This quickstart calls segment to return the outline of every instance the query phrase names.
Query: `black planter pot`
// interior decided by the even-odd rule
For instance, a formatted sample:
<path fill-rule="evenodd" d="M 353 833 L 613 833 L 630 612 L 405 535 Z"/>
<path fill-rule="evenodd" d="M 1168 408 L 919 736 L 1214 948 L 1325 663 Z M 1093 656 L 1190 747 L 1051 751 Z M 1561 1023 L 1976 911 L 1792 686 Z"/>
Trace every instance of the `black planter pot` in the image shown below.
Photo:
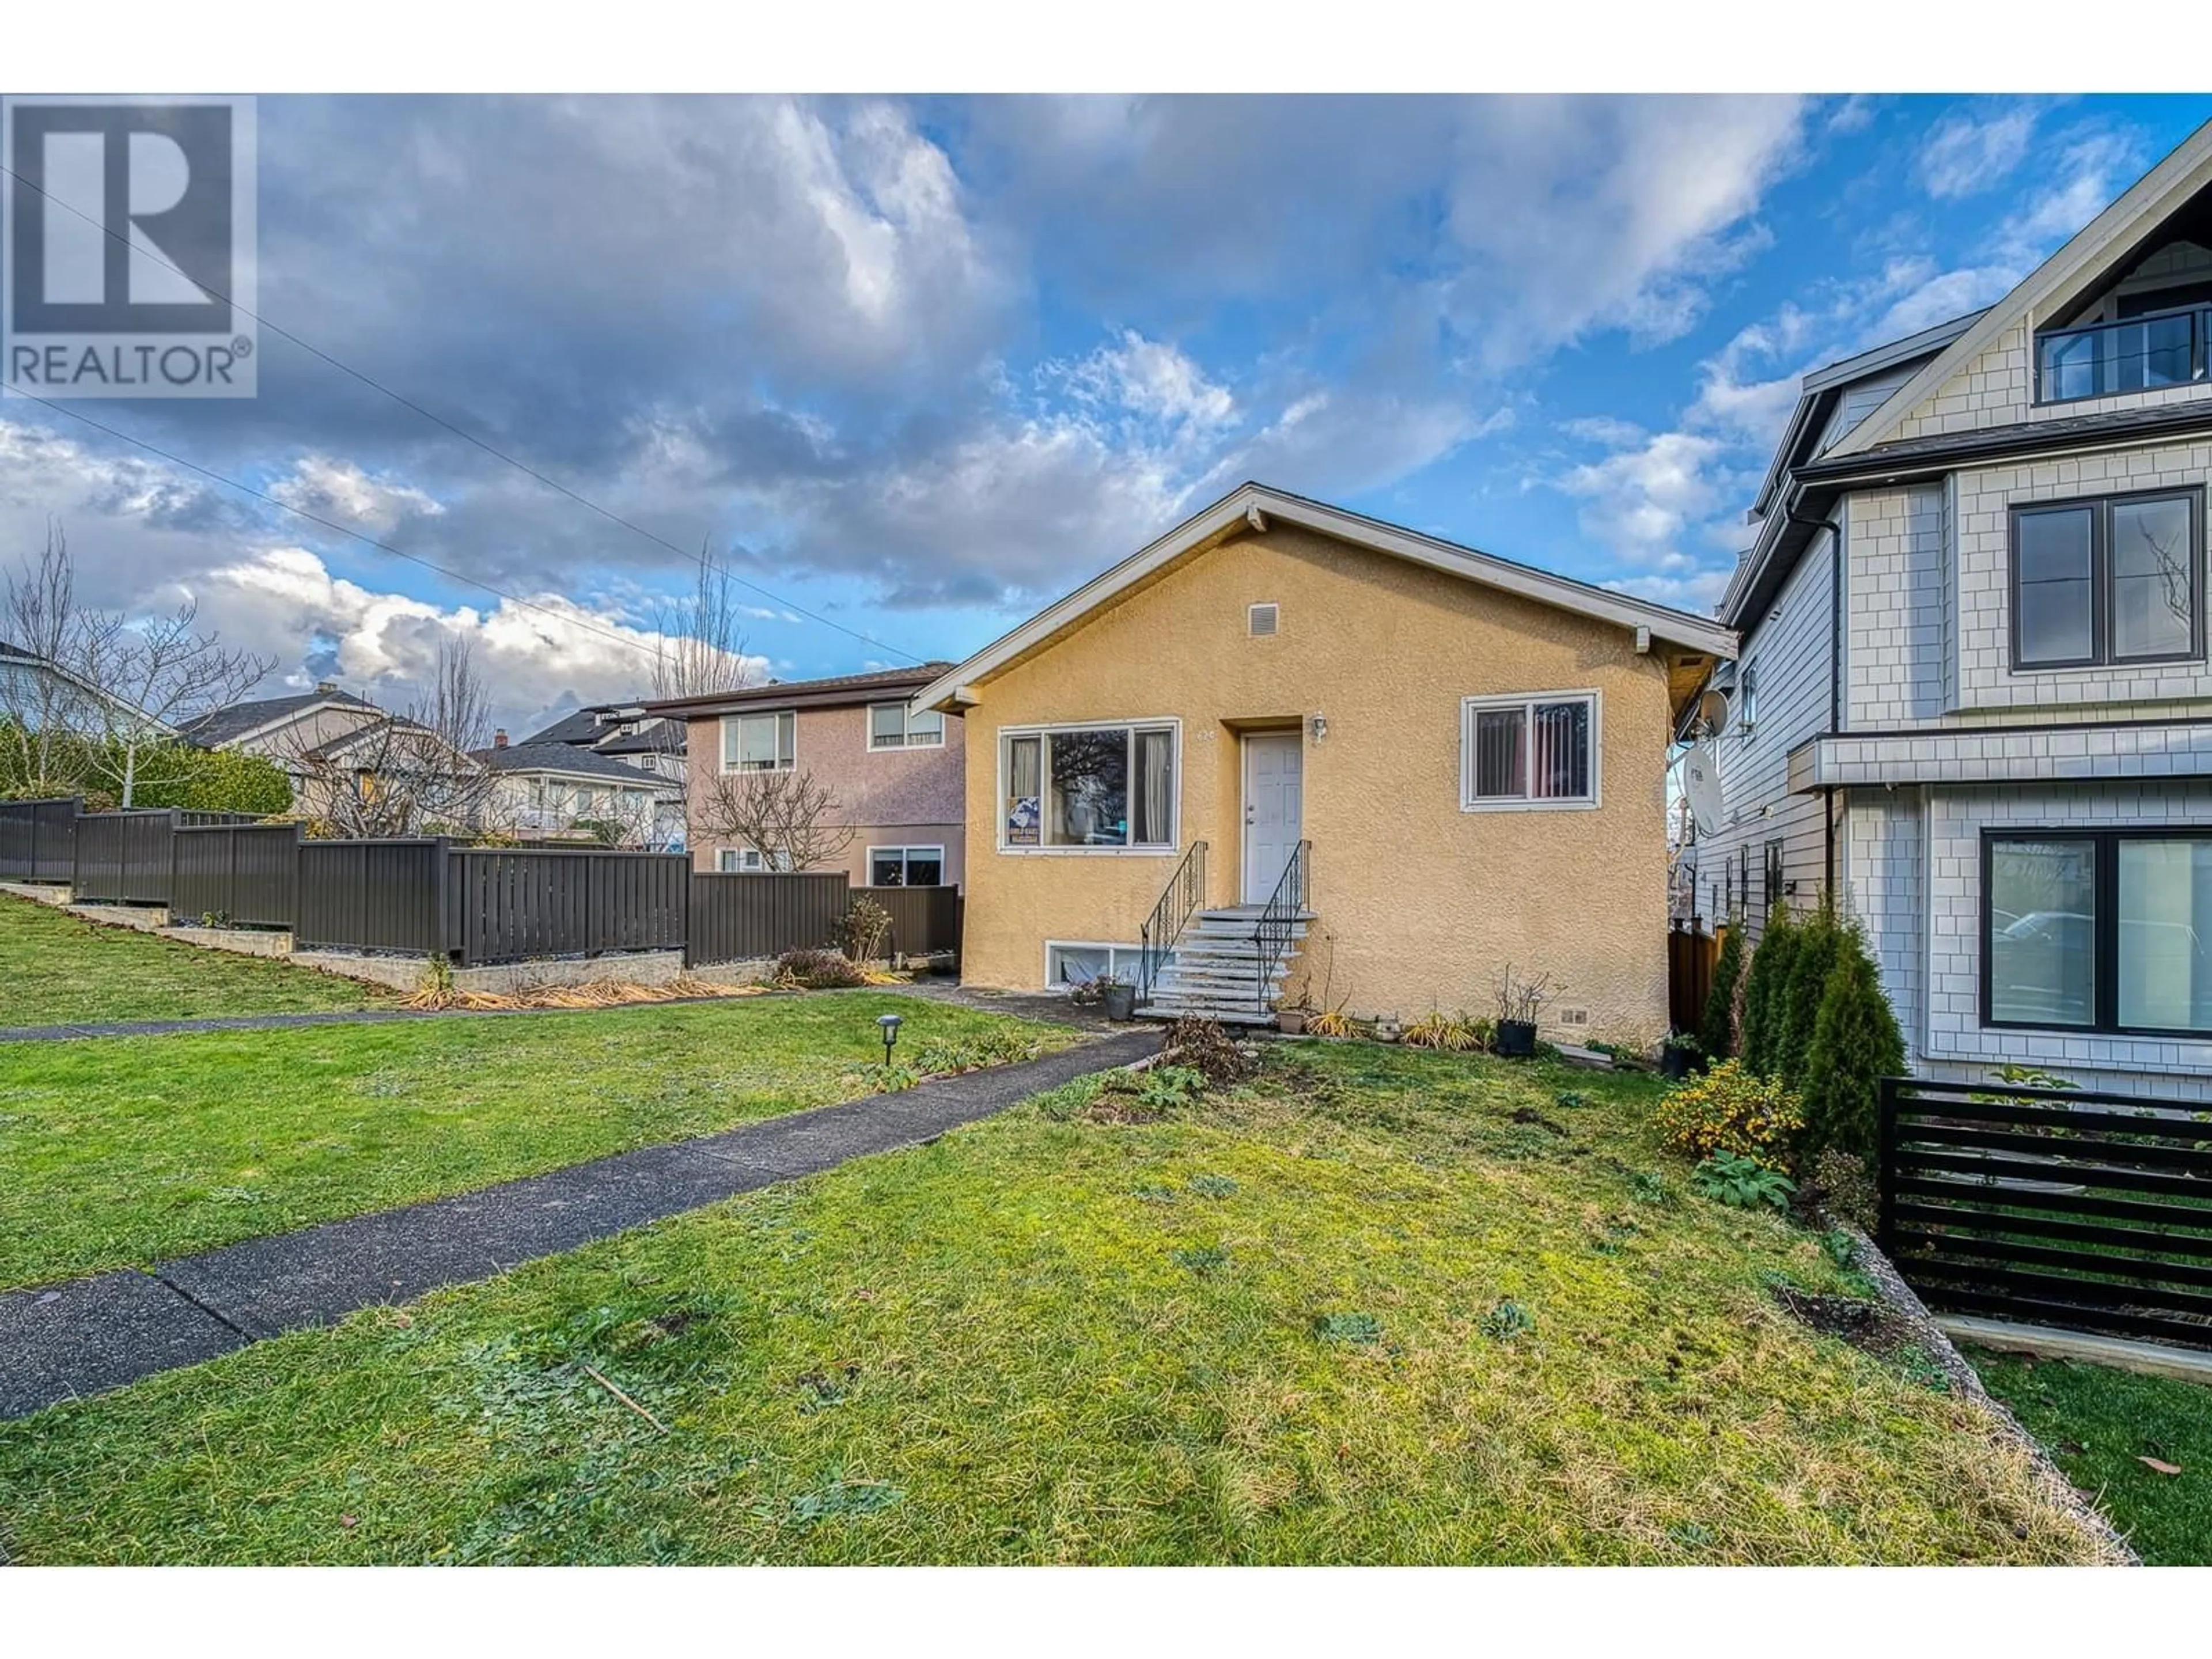
<path fill-rule="evenodd" d="M 1532 1022 L 1501 1019 L 1497 1024 L 1494 1034 L 1494 1050 L 1499 1056 L 1512 1058 L 1525 1058 L 1534 1056 L 1538 1027 Z"/>
<path fill-rule="evenodd" d="M 1663 1077 L 1671 1080 L 1680 1080 L 1688 1078 L 1694 1067 L 1694 1057 L 1691 1050 L 1665 1045 L 1660 1051 L 1660 1072 Z"/>
<path fill-rule="evenodd" d="M 1110 1021 L 1126 1023 L 1133 1018 L 1137 988 L 1133 985 L 1118 984 L 1103 987 L 1102 995 L 1105 1015 Z"/>

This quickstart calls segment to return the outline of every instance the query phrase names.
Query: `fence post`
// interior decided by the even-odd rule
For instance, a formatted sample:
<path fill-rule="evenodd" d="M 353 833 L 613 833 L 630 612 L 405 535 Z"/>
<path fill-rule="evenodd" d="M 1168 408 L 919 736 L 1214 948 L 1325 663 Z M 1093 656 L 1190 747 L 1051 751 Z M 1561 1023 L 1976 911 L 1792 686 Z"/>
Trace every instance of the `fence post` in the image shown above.
<path fill-rule="evenodd" d="M 1901 1079 L 1886 1076 L 1878 1081 L 1879 1117 L 1878 1168 L 1875 1172 L 1878 1196 L 1876 1242 L 1886 1255 L 1895 1255 L 1895 1185 L 1899 1133 L 1899 1090 Z"/>

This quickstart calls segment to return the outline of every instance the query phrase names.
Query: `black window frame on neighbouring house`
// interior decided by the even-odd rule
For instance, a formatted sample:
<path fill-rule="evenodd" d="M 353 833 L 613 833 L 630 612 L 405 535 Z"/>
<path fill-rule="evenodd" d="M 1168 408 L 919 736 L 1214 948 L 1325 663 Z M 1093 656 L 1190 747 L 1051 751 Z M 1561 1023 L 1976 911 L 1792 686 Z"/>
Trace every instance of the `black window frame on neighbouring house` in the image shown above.
<path fill-rule="evenodd" d="M 2100 829 L 2025 826 L 1985 829 L 1981 833 L 1978 864 L 1978 1014 L 1984 1030 L 2036 1031 L 2069 1036 L 2121 1036 L 2166 1041 L 2212 1039 L 2212 1024 L 2202 1027 L 2130 1024 L 2120 1020 L 2121 846 L 2129 842 L 2212 843 L 2212 823 Z M 1993 1016 L 1994 858 L 1998 845 L 2010 843 L 2074 843 L 2093 848 L 2092 890 L 2091 1021 L 2072 1024 L 2054 1020 L 1998 1019 Z"/>
<path fill-rule="evenodd" d="M 2129 667 L 2197 662 L 2205 658 L 2205 490 L 2203 485 L 2186 486 L 2013 504 L 2008 514 L 2008 594 L 2011 671 L 2028 673 L 2101 667 Z M 2172 653 L 2118 654 L 2113 648 L 2113 586 L 2111 529 L 2116 509 L 2165 501 L 2185 501 L 2190 515 L 2188 646 Z M 2024 521 L 2081 513 L 2089 514 L 2090 535 L 2086 578 L 2090 595 L 2089 653 L 2085 656 L 2029 659 L 2023 637 L 2021 532 Z"/>
<path fill-rule="evenodd" d="M 1762 915 L 1767 912 L 1784 896 L 1785 882 L 1784 841 L 1780 838 L 1771 838 L 1765 842 L 1762 875 Z"/>

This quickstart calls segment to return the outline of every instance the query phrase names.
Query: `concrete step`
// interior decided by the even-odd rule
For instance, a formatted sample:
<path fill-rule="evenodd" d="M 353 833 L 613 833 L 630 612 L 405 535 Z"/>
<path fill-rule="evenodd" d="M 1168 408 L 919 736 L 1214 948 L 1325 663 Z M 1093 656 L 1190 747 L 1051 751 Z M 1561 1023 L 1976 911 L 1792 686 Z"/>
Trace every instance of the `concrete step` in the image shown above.
<path fill-rule="evenodd" d="M 1137 1018 L 1168 1021 L 1186 1017 L 1212 1018 L 1223 1024 L 1257 1026 L 1273 1024 L 1274 1017 L 1272 1012 L 1258 1010 L 1248 1006 L 1155 1002 L 1139 1006 L 1134 1012 Z"/>

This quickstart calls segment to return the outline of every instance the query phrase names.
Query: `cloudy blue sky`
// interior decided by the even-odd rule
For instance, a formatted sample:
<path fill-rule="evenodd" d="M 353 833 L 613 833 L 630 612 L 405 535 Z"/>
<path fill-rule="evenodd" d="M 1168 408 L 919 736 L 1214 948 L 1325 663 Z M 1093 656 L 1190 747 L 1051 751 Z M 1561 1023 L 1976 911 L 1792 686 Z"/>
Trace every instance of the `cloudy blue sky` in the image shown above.
<path fill-rule="evenodd" d="M 1216 100 L 262 100 L 259 308 L 271 320 L 681 548 L 707 542 L 760 586 L 749 647 L 784 678 L 968 652 L 1248 477 L 1696 610 L 1710 606 L 1743 538 L 1740 515 L 1804 369 L 1990 301 L 2212 112 L 2207 99 Z M 570 626 L 264 507 L 22 401 L 0 402 L 0 554 L 29 550 L 58 515 L 94 603 L 143 607 L 189 591 L 228 638 L 279 656 L 274 686 L 325 677 L 403 702 L 442 633 L 472 634 L 510 726 L 643 687 L 657 603 L 687 578 L 676 558 L 266 333 L 256 401 L 81 404 L 97 419 L 604 632 Z M 884 643 L 883 650 L 792 612 L 792 603 Z"/>

